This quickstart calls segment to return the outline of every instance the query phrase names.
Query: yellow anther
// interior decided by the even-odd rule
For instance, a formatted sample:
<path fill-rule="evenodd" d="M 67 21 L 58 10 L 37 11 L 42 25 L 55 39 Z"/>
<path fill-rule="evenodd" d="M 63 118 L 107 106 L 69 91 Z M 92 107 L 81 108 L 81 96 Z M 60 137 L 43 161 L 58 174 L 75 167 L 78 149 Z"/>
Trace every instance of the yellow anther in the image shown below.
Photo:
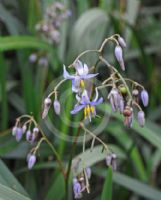
<path fill-rule="evenodd" d="M 94 113 L 95 111 L 95 107 L 93 106 L 91 106 L 91 112 Z"/>
<path fill-rule="evenodd" d="M 84 88 L 85 87 L 85 83 L 84 80 L 81 80 L 80 83 L 81 88 Z"/>
<path fill-rule="evenodd" d="M 91 106 L 87 105 L 86 109 L 87 111 L 88 116 L 90 113 L 90 107 Z"/>
<path fill-rule="evenodd" d="M 87 110 L 85 106 L 84 111 L 84 118 L 88 117 L 87 116 Z"/>

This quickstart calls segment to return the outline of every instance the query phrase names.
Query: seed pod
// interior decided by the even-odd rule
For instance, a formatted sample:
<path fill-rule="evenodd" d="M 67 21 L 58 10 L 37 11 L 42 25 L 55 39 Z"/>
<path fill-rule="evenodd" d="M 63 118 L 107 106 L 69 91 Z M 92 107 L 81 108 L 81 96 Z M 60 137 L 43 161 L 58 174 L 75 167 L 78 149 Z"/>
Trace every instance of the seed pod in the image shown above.
<path fill-rule="evenodd" d="M 27 158 L 28 165 L 28 169 L 31 169 L 34 165 L 36 161 L 36 156 L 33 154 L 29 154 Z"/>
<path fill-rule="evenodd" d="M 144 106 L 145 107 L 147 107 L 149 102 L 149 96 L 147 91 L 146 90 L 142 90 L 141 93 L 141 99 Z"/>
<path fill-rule="evenodd" d="M 125 69 L 125 67 L 123 58 L 123 54 L 122 49 L 118 44 L 115 48 L 115 52 L 114 50 L 115 56 L 120 65 L 122 70 L 124 71 Z"/>
<path fill-rule="evenodd" d="M 60 107 L 61 109 L 60 103 L 56 98 L 53 103 L 55 113 L 58 115 L 60 115 Z"/>
<path fill-rule="evenodd" d="M 141 127 L 143 127 L 145 123 L 145 116 L 143 111 L 139 111 L 138 114 L 138 122 Z"/>
<path fill-rule="evenodd" d="M 119 85 L 119 90 L 122 95 L 126 95 L 127 93 L 127 88 L 125 86 L 121 85 L 120 87 Z"/>
<path fill-rule="evenodd" d="M 130 106 L 126 106 L 123 112 L 124 116 L 126 117 L 130 117 L 132 114 L 132 108 Z"/>
<path fill-rule="evenodd" d="M 124 39 L 120 36 L 118 37 L 118 41 L 121 47 L 125 48 L 126 47 L 126 43 Z"/>

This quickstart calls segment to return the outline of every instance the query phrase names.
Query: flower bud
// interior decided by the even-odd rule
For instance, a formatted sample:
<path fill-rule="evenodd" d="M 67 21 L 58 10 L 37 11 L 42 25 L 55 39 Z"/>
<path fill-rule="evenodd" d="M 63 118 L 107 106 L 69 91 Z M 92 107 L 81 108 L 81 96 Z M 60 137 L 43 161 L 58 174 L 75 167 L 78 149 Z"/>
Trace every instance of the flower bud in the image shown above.
<path fill-rule="evenodd" d="M 141 93 L 141 99 L 144 106 L 144 107 L 148 106 L 149 100 L 149 96 L 147 91 L 146 90 L 142 90 Z"/>
<path fill-rule="evenodd" d="M 42 119 L 43 119 L 47 116 L 49 109 L 51 105 L 51 99 L 47 97 L 44 101 L 44 106 L 42 115 Z"/>
<path fill-rule="evenodd" d="M 36 127 L 33 128 L 33 133 L 38 133 L 39 131 L 40 130 Z"/>
<path fill-rule="evenodd" d="M 32 63 L 36 62 L 37 58 L 37 55 L 34 53 L 32 53 L 29 57 L 29 62 Z"/>
<path fill-rule="evenodd" d="M 126 43 L 124 39 L 123 38 L 119 36 L 118 39 L 118 41 L 121 47 L 125 48 L 126 47 Z"/>
<path fill-rule="evenodd" d="M 18 126 L 17 128 L 16 126 L 12 128 L 12 135 L 15 136 L 17 131 Z"/>
<path fill-rule="evenodd" d="M 115 88 L 113 88 L 110 92 L 109 96 L 108 94 L 108 100 L 109 98 L 112 107 L 112 111 L 115 112 L 118 110 L 119 95 L 118 90 Z"/>
<path fill-rule="evenodd" d="M 115 170 L 116 170 L 117 166 L 116 159 L 116 157 L 117 159 L 116 154 L 112 153 L 113 154 L 108 154 L 106 157 L 106 165 L 108 166 L 112 166 L 112 169 Z"/>
<path fill-rule="evenodd" d="M 81 185 L 75 177 L 73 180 L 73 186 L 74 198 L 76 199 L 80 199 L 82 196 L 81 189 Z"/>
<path fill-rule="evenodd" d="M 119 109 L 120 113 L 123 113 L 124 111 L 124 101 L 123 97 L 120 97 L 119 104 Z"/>
<path fill-rule="evenodd" d="M 27 157 L 28 169 L 31 169 L 34 165 L 36 161 L 36 156 L 33 154 L 29 154 Z"/>
<path fill-rule="evenodd" d="M 60 106 L 61 108 L 60 103 L 56 98 L 53 103 L 54 109 L 56 114 L 59 115 L 60 113 Z"/>
<path fill-rule="evenodd" d="M 123 58 L 123 54 L 122 49 L 118 44 L 115 48 L 115 52 L 114 50 L 115 56 L 120 65 L 122 70 L 124 71 L 125 69 L 125 67 Z"/>
<path fill-rule="evenodd" d="M 91 169 L 92 168 L 88 167 L 86 169 L 86 173 L 89 180 L 91 177 L 91 172 L 92 174 Z"/>
<path fill-rule="evenodd" d="M 138 114 L 138 122 L 141 127 L 143 127 L 145 123 L 145 116 L 143 111 L 139 111 Z"/>
<path fill-rule="evenodd" d="M 132 108 L 130 106 L 126 106 L 123 112 L 124 116 L 126 117 L 130 117 L 132 114 Z"/>
<path fill-rule="evenodd" d="M 138 96 L 139 92 L 137 89 L 135 89 L 132 91 L 132 95 L 136 97 Z"/>
<path fill-rule="evenodd" d="M 16 133 L 15 134 L 16 140 L 18 143 L 21 139 L 23 134 L 22 128 L 18 127 L 17 128 Z"/>
<path fill-rule="evenodd" d="M 24 125 L 22 127 L 23 135 L 26 131 L 27 127 L 28 126 Z"/>
<path fill-rule="evenodd" d="M 38 62 L 39 66 L 46 67 L 48 66 L 48 61 L 46 57 L 41 57 Z"/>
<path fill-rule="evenodd" d="M 32 138 L 32 134 L 30 130 L 27 130 L 26 135 L 26 140 L 29 142 L 31 142 Z"/>

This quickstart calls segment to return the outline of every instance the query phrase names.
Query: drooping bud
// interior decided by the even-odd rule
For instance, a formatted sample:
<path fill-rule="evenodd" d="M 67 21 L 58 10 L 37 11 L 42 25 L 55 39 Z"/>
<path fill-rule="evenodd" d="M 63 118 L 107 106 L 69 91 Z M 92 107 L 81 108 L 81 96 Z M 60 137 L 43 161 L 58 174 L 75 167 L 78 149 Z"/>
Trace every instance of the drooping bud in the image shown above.
<path fill-rule="evenodd" d="M 27 130 L 26 135 L 26 140 L 29 142 L 31 142 L 32 138 L 32 134 L 30 130 Z"/>
<path fill-rule="evenodd" d="M 53 103 L 55 113 L 58 115 L 60 115 L 60 106 L 61 108 L 60 103 L 56 98 Z"/>
<path fill-rule="evenodd" d="M 115 56 L 120 65 L 122 70 L 124 71 L 125 69 L 125 67 L 123 58 L 123 54 L 122 49 L 118 44 L 115 48 L 115 52 L 114 50 Z"/>
<path fill-rule="evenodd" d="M 18 143 L 21 139 L 23 134 L 22 128 L 18 127 L 17 128 L 16 133 L 15 134 L 16 140 Z"/>
<path fill-rule="evenodd" d="M 138 122 L 141 127 L 143 127 L 145 123 L 145 116 L 143 111 L 139 111 L 138 114 L 137 118 L 138 116 Z"/>
<path fill-rule="evenodd" d="M 149 102 L 149 96 L 147 91 L 146 90 L 142 90 L 141 93 L 141 99 L 144 106 L 145 107 L 147 107 Z"/>
<path fill-rule="evenodd" d="M 124 111 L 124 101 L 123 97 L 120 97 L 120 99 L 118 103 L 119 103 L 119 109 L 120 113 L 123 113 Z"/>
<path fill-rule="evenodd" d="M 91 169 L 92 168 L 88 167 L 86 169 L 86 173 L 89 180 L 91 177 L 91 172 L 92 174 Z"/>
<path fill-rule="evenodd" d="M 28 154 L 27 158 L 28 168 L 28 169 L 32 169 L 32 168 L 34 165 L 36 161 L 36 157 L 35 154 Z"/>
<path fill-rule="evenodd" d="M 29 57 L 29 62 L 32 63 L 36 62 L 37 58 L 37 55 L 34 53 L 32 53 Z"/>
<path fill-rule="evenodd" d="M 117 169 L 117 165 L 116 160 L 117 156 L 116 158 L 116 154 L 112 153 L 113 154 L 108 154 L 106 157 L 106 165 L 108 166 L 112 166 L 112 169 L 115 170 Z"/>
<path fill-rule="evenodd" d="M 118 37 L 118 41 L 121 47 L 125 48 L 126 47 L 126 43 L 124 39 L 120 36 Z"/>
<path fill-rule="evenodd" d="M 18 126 L 17 128 L 15 125 L 12 129 L 12 135 L 15 136 L 17 131 Z"/>
<path fill-rule="evenodd" d="M 47 97 L 44 101 L 44 106 L 42 115 L 42 119 L 43 119 L 47 116 L 49 109 L 51 105 L 51 99 Z"/>
<path fill-rule="evenodd" d="M 139 92 L 137 89 L 135 89 L 132 91 L 132 95 L 136 97 L 138 96 Z"/>
<path fill-rule="evenodd" d="M 80 199 L 82 197 L 81 186 L 81 185 L 75 177 L 73 180 L 73 186 L 74 198 L 76 199 Z"/>
<path fill-rule="evenodd" d="M 41 57 L 38 62 L 39 66 L 46 67 L 48 66 L 48 61 L 46 57 Z"/>
<path fill-rule="evenodd" d="M 109 96 L 108 94 L 108 98 L 110 101 L 110 103 L 112 107 L 113 112 L 116 112 L 118 109 L 119 104 L 118 106 L 118 104 L 119 100 L 118 102 L 119 95 L 118 90 L 115 88 L 113 88 L 110 92 Z"/>
<path fill-rule="evenodd" d="M 25 126 L 24 124 L 22 127 L 23 134 L 26 132 L 27 128 L 26 124 Z"/>
<path fill-rule="evenodd" d="M 132 126 L 133 120 L 133 111 L 132 107 L 128 106 L 126 106 L 123 112 L 124 117 L 125 115 L 124 125 L 130 128 Z"/>

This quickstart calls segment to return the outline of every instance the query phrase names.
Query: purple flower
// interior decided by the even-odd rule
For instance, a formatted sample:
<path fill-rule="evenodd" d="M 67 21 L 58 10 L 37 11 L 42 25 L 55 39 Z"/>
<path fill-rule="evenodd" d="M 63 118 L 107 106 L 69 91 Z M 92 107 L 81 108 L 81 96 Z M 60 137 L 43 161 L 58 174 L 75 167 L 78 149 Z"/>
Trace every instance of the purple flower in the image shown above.
<path fill-rule="evenodd" d="M 34 53 L 32 53 L 29 57 L 29 62 L 32 63 L 36 62 L 37 58 L 37 55 Z"/>
<path fill-rule="evenodd" d="M 120 65 L 122 70 L 124 71 L 125 69 L 125 67 L 123 58 L 123 54 L 122 49 L 118 44 L 115 48 L 115 52 L 114 50 L 115 56 Z"/>
<path fill-rule="evenodd" d="M 139 111 L 138 114 L 138 122 L 141 127 L 143 127 L 145 123 L 145 116 L 143 111 Z"/>
<path fill-rule="evenodd" d="M 32 138 L 32 134 L 30 130 L 27 130 L 26 135 L 26 140 L 29 142 L 31 142 Z"/>
<path fill-rule="evenodd" d="M 17 128 L 19 127 L 16 126 L 12 128 L 12 135 L 15 136 L 17 131 Z"/>
<path fill-rule="evenodd" d="M 56 98 L 53 103 L 54 109 L 56 114 L 59 115 L 60 113 L 60 106 L 61 108 L 60 103 Z"/>
<path fill-rule="evenodd" d="M 125 48 L 126 47 L 126 43 L 124 39 L 122 37 L 118 37 L 118 41 L 121 47 Z"/>
<path fill-rule="evenodd" d="M 17 128 L 17 129 L 15 133 L 16 140 L 18 143 L 21 139 L 23 134 L 23 132 L 22 128 L 18 127 Z"/>
<path fill-rule="evenodd" d="M 64 66 L 64 70 L 63 75 L 65 79 L 73 80 L 72 81 L 72 91 L 76 93 L 82 88 L 84 88 L 84 84 L 85 84 L 84 80 L 92 78 L 98 75 L 98 73 L 96 74 L 89 74 L 89 70 L 87 65 L 85 64 L 83 65 L 81 61 L 78 60 L 74 65 L 74 66 L 76 70 L 76 74 L 72 75 L 69 74 L 66 69 L 65 64 Z"/>
<path fill-rule="evenodd" d="M 34 165 L 36 161 L 36 156 L 33 154 L 28 154 L 27 158 L 28 168 L 29 169 L 31 169 Z"/>
<path fill-rule="evenodd" d="M 73 182 L 73 186 L 74 198 L 76 199 L 80 199 L 82 196 L 81 186 L 76 177 L 75 179 L 74 177 Z"/>
<path fill-rule="evenodd" d="M 101 104 L 103 102 L 103 98 L 101 97 L 97 102 L 98 96 L 97 94 L 95 98 L 93 101 L 89 101 L 91 100 L 89 98 L 86 90 L 84 90 L 81 97 L 80 97 L 77 95 L 76 97 L 78 101 L 78 104 L 75 105 L 74 110 L 71 111 L 71 114 L 75 114 L 81 110 L 84 109 L 84 117 L 86 118 L 88 117 L 91 122 L 91 117 L 95 117 L 96 115 L 96 108 L 95 110 L 96 105 Z"/>
<path fill-rule="evenodd" d="M 142 90 L 141 93 L 141 99 L 144 106 L 144 107 L 148 106 L 149 100 L 149 96 L 147 91 L 146 90 Z"/>

